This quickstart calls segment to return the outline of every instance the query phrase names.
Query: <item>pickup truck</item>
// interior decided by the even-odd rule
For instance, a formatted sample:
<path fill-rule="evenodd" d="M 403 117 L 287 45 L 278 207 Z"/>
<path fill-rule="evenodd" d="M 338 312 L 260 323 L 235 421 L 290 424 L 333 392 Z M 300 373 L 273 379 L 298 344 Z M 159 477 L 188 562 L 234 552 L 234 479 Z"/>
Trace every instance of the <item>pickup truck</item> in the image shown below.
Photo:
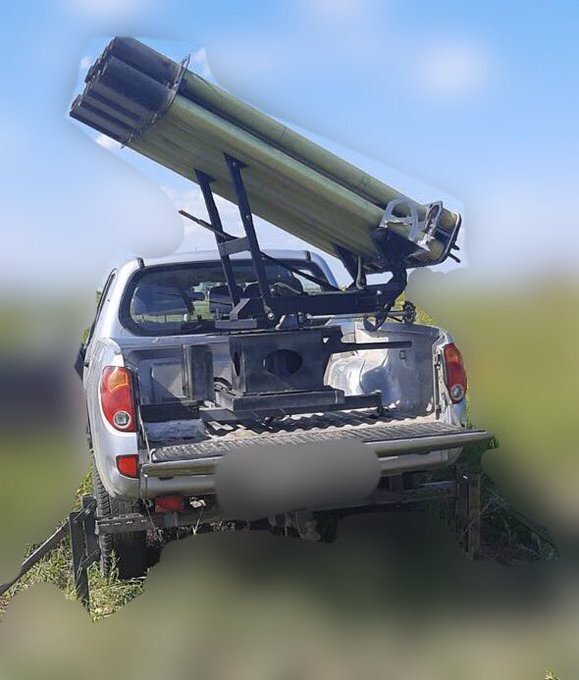
<path fill-rule="evenodd" d="M 90 438 L 94 454 L 94 479 L 101 560 L 106 573 L 115 551 L 120 577 L 142 574 L 149 561 L 147 537 L 220 521 L 267 524 L 274 530 L 330 540 L 337 518 L 352 509 L 377 507 L 424 490 L 415 478 L 423 472 L 453 466 L 465 445 L 491 439 L 486 431 L 466 429 L 466 375 L 460 353 L 446 330 L 417 324 L 411 303 L 395 308 L 406 288 L 408 270 L 458 259 L 461 216 L 438 201 L 421 204 L 189 70 L 187 59 L 178 62 L 131 37 L 114 38 L 86 74 L 84 90 L 71 103 L 71 118 L 198 185 L 208 220 L 180 210 L 181 215 L 215 235 L 215 252 L 180 254 L 161 259 L 134 258 L 111 273 L 103 291 L 95 321 L 76 363 L 84 381 Z M 313 252 L 274 252 L 262 250 L 254 216 L 272 225 L 341 262 L 352 281 L 341 288 L 324 260 Z M 236 233 L 227 232 L 216 197 L 233 202 L 240 210 Z M 467 515 L 477 516 L 475 483 Z"/>
<path fill-rule="evenodd" d="M 203 511 L 202 521 L 224 517 L 217 480 L 222 463 L 253 450 L 261 453 L 240 481 L 247 491 L 248 479 L 260 476 L 256 467 L 275 451 L 296 452 L 318 444 L 338 450 L 369 451 L 377 462 L 377 475 L 353 503 L 346 492 L 344 504 L 371 508 L 375 493 L 421 471 L 452 467 L 465 445 L 490 438 L 485 431 L 467 429 L 466 401 L 467 379 L 460 352 L 446 330 L 416 323 L 409 304 L 374 331 L 357 315 L 310 314 L 308 333 L 319 334 L 321 344 L 339 334 L 342 346 L 318 359 L 325 388 L 337 396 L 335 404 L 301 408 L 297 400 L 302 392 L 289 390 L 290 400 L 267 411 L 250 400 L 234 406 L 224 397 L 242 369 L 235 348 L 246 332 L 219 325 L 233 307 L 218 252 L 191 252 L 160 258 L 129 260 L 110 273 L 99 300 L 95 319 L 79 356 L 86 400 L 89 435 L 94 457 L 93 480 L 99 521 L 121 517 L 144 517 L 167 529 L 191 524 L 192 513 Z M 263 251 L 272 298 L 316 296 L 325 285 L 340 290 L 326 261 L 309 251 Z M 121 578 L 143 574 L 151 560 L 146 530 L 100 534 L 101 562 L 105 572 L 110 570 L 114 551 Z M 272 523 L 297 511 L 309 512 L 310 527 L 316 528 L 316 512 L 340 510 L 340 494 L 329 508 L 326 491 L 333 475 L 331 457 L 324 462 L 323 473 L 307 471 L 308 497 L 289 497 L 267 512 Z M 256 358 L 260 370 L 283 381 L 317 369 L 292 349 L 284 349 L 283 328 L 266 334 L 277 336 L 275 348 Z M 260 292 L 248 255 L 236 252 L 230 258 L 242 298 L 250 299 Z M 336 458 L 336 477 L 357 473 L 351 467 L 341 468 Z M 250 493 L 264 493 L 262 479 Z M 284 479 L 269 480 L 283 488 Z"/>

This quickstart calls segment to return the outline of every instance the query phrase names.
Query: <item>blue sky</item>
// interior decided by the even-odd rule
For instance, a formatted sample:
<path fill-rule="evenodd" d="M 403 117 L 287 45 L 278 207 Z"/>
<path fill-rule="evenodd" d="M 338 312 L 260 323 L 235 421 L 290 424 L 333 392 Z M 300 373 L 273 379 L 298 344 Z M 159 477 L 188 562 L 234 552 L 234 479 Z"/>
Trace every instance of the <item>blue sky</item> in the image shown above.
<path fill-rule="evenodd" d="M 0 172 L 3 210 L 0 273 L 3 286 L 29 287 L 42 271 L 43 286 L 93 288 L 110 262 L 129 253 L 162 254 L 178 248 L 209 247 L 207 236 L 186 231 L 174 207 L 200 207 L 194 187 L 126 150 L 109 149 L 67 118 L 67 110 L 88 63 L 114 34 L 134 35 L 178 58 L 192 53 L 194 69 L 251 103 L 294 126 L 419 200 L 442 198 L 447 206 L 463 210 L 468 264 L 474 278 L 521 279 L 543 271 L 574 271 L 579 235 L 575 197 L 578 174 L 577 101 L 579 97 L 579 5 L 572 2 L 403 3 L 399 0 L 186 1 L 182 0 L 57 0 L 13 3 L 3 8 L 1 40 Z M 291 245 L 285 235 L 261 225 L 263 244 Z"/>

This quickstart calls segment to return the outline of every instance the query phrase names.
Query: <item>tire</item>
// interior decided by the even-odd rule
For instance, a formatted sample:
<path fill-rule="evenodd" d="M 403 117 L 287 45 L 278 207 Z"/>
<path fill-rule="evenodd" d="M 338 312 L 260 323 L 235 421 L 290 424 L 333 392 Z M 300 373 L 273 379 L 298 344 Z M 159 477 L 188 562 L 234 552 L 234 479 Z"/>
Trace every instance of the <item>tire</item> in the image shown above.
<path fill-rule="evenodd" d="M 155 552 L 147 546 L 147 532 L 140 531 L 117 534 L 99 534 L 99 543 L 101 554 L 101 571 L 104 577 L 108 578 L 111 574 L 115 563 L 118 571 L 118 575 L 121 580 L 127 580 L 144 576 L 149 568 L 155 561 Z M 105 488 L 93 461 L 93 490 L 97 504 L 97 518 L 105 518 L 143 511 L 140 501 L 123 500 L 111 497 Z"/>

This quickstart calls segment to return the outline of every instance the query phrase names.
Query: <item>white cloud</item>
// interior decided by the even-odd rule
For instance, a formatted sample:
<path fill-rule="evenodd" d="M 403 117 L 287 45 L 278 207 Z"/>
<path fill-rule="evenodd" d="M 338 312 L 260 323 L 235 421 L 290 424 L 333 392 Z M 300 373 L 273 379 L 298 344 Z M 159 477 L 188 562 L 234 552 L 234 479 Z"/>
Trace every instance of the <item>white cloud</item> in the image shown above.
<path fill-rule="evenodd" d="M 206 49 L 203 46 L 191 55 L 190 64 L 190 68 L 199 74 L 202 78 L 211 78 L 213 74 L 212 73 L 208 62 Z"/>
<path fill-rule="evenodd" d="M 116 150 L 122 148 L 122 146 L 120 143 L 104 134 L 100 133 L 95 139 L 96 143 L 106 149 L 111 150 Z"/>
<path fill-rule="evenodd" d="M 473 43 L 445 41 L 424 47 L 415 54 L 412 71 L 413 79 L 418 87 L 427 95 L 439 98 L 467 98 L 481 93 L 489 86 L 492 67 L 492 60 L 488 52 L 480 46 Z"/>
<path fill-rule="evenodd" d="M 122 19 L 140 13 L 149 9 L 155 0 L 65 0 L 66 4 L 74 10 L 91 18 L 98 19 Z"/>

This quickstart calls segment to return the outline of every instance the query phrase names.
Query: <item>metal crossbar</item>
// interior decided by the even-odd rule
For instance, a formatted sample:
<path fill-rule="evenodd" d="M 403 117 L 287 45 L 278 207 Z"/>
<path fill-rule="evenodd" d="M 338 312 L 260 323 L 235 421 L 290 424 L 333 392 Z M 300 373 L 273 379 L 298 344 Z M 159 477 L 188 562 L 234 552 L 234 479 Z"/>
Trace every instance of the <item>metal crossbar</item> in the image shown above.
<path fill-rule="evenodd" d="M 47 539 L 30 554 L 23 563 L 17 575 L 10 581 L 0 585 L 0 596 L 6 593 L 11 588 L 29 571 L 49 553 L 55 549 L 64 539 L 69 534 L 69 526 L 68 521 L 64 523 Z"/>
<path fill-rule="evenodd" d="M 225 159 L 235 190 L 240 217 L 246 235 L 246 239 L 243 244 L 245 249 L 251 253 L 253 265 L 260 292 L 265 314 L 269 317 L 273 316 L 271 293 L 268 279 L 254 226 L 252 212 L 241 172 L 245 164 L 225 153 Z"/>
<path fill-rule="evenodd" d="M 329 316 L 342 314 L 375 315 L 375 329 L 382 324 L 396 299 L 404 291 L 407 282 L 405 266 L 401 263 L 393 270 L 394 274 L 390 282 L 378 285 L 366 285 L 362 262 L 354 259 L 349 270 L 355 279 L 355 289 L 342 291 L 324 282 L 324 293 L 289 296 L 275 296 L 272 292 L 265 265 L 266 261 L 276 260 L 265 255 L 260 248 L 254 224 L 251 206 L 241 172 L 246 166 L 243 162 L 229 155 L 223 154 L 233 184 L 244 236 L 236 237 L 225 232 L 214 197 L 211 185 L 213 178 L 195 168 L 195 174 L 200 186 L 209 216 L 209 224 L 183 211 L 179 213 L 214 232 L 232 304 L 229 320 L 218 322 L 221 330 L 236 330 L 272 326 L 285 316 Z M 259 297 L 245 298 L 240 293 L 230 255 L 243 251 L 249 251 L 259 291 Z M 314 278 L 280 263 L 287 269 L 310 280 Z M 339 251 L 338 255 L 347 262 L 347 253 Z M 254 325 L 247 326 L 249 319 Z"/>
<path fill-rule="evenodd" d="M 84 606 L 88 608 L 89 600 L 88 567 L 99 559 L 100 553 L 96 531 L 96 521 L 95 517 L 96 501 L 93 497 L 88 496 L 83 498 L 83 509 L 70 513 L 68 519 L 47 539 L 30 554 L 23 563 L 17 575 L 10 581 L 4 584 L 0 584 L 0 596 L 7 592 L 12 587 L 46 556 L 55 549 L 70 535 L 71 541 L 73 574 L 77 596 Z"/>
<path fill-rule="evenodd" d="M 262 258 L 266 261 L 276 265 L 290 272 L 316 284 L 325 290 L 330 290 L 339 292 L 341 289 L 331 284 L 326 280 L 292 266 L 288 263 L 262 252 Z M 184 210 L 178 210 L 179 214 L 214 233 L 224 237 L 230 241 L 238 238 L 224 231 L 219 232 L 209 223 L 204 220 L 193 215 Z"/>
<path fill-rule="evenodd" d="M 195 170 L 196 177 L 200 186 L 212 228 L 218 247 L 227 241 L 227 236 L 224 231 L 219 211 L 216 205 L 213 193 L 211 187 L 212 178 L 205 173 L 199 170 Z M 229 256 L 220 252 L 220 257 L 222 264 L 226 283 L 232 300 L 234 305 L 239 303 L 239 296 L 232 264 Z"/>

